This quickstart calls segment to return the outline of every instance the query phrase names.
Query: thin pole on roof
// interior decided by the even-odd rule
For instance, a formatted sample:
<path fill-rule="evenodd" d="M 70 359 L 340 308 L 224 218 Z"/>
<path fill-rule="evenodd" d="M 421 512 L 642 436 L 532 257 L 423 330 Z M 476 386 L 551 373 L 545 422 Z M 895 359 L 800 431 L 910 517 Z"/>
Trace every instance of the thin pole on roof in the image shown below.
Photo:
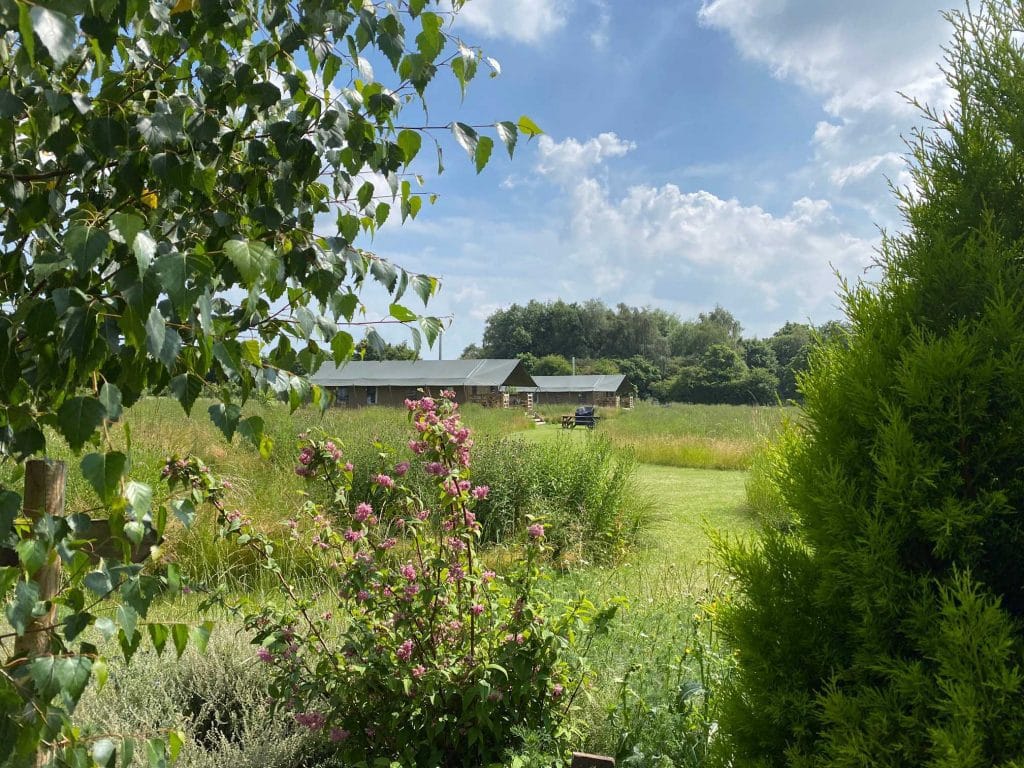
<path fill-rule="evenodd" d="M 574 355 L 572 358 L 572 375 L 575 376 L 576 374 L 576 359 Z"/>

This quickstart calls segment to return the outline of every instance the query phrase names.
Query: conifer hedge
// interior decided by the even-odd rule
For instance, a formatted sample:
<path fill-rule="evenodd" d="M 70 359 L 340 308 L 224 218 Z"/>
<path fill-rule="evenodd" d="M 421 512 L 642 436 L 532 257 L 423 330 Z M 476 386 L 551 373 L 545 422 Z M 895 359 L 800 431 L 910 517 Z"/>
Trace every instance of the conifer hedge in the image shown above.
<path fill-rule="evenodd" d="M 794 523 L 768 532 L 756 543 L 724 543 L 719 549 L 740 590 L 721 620 L 739 655 L 740 673 L 726 696 L 717 746 L 720 763 L 735 766 L 1024 766 L 1024 323 L 1024 49 L 1015 30 L 1024 29 L 1024 4 L 1018 0 L 987 0 L 973 10 L 948 14 L 955 32 L 942 67 L 957 99 L 946 113 L 923 108 L 926 125 L 909 140 L 913 189 L 896 192 L 905 223 L 904 233 L 883 237 L 878 284 L 844 287 L 844 302 L 851 329 L 847 344 L 827 343 L 813 352 L 810 371 L 802 380 L 806 414 L 781 473 L 780 486 Z"/>

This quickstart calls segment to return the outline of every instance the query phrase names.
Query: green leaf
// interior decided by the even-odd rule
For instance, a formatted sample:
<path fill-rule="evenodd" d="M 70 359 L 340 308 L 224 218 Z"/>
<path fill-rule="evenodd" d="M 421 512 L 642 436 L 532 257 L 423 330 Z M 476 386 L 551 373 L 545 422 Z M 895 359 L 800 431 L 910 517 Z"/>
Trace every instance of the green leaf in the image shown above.
<path fill-rule="evenodd" d="M 407 167 L 416 156 L 421 148 L 422 138 L 419 132 L 408 129 L 404 129 L 398 134 L 397 143 L 404 156 L 404 163 Z"/>
<path fill-rule="evenodd" d="M 42 542 L 33 538 L 23 540 L 18 542 L 15 547 L 20 563 L 30 576 L 36 573 L 47 561 L 49 553 L 48 547 Z"/>
<path fill-rule="evenodd" d="M 261 345 L 259 341 L 255 339 L 249 339 L 241 342 L 241 347 L 242 359 L 250 363 L 255 366 L 259 366 L 262 364 Z M 306 309 L 304 306 L 299 309 Z"/>
<path fill-rule="evenodd" d="M 64 239 L 64 249 L 74 262 L 79 274 L 86 275 L 99 265 L 110 243 L 110 238 L 107 233 L 100 229 L 82 225 L 76 225 L 69 228 Z"/>
<path fill-rule="evenodd" d="M 208 410 L 211 419 L 214 423 L 221 431 L 230 443 L 237 428 L 241 413 L 239 406 L 234 404 L 217 403 L 210 406 Z"/>
<path fill-rule="evenodd" d="M 478 141 L 478 133 L 470 126 L 461 122 L 454 122 L 452 125 L 453 134 L 456 140 L 468 154 L 470 158 L 474 158 Z"/>
<path fill-rule="evenodd" d="M 137 519 L 141 519 L 150 514 L 152 509 L 153 489 L 147 484 L 135 481 L 132 481 L 127 484 L 125 495 Z"/>
<path fill-rule="evenodd" d="M 524 115 L 519 118 L 518 125 L 518 130 L 531 138 L 544 133 L 529 117 Z"/>
<path fill-rule="evenodd" d="M 71 710 L 81 696 L 90 678 L 92 667 L 92 661 L 87 656 L 66 656 L 56 660 L 54 664 L 54 676 L 61 689 L 62 697 Z"/>
<path fill-rule="evenodd" d="M 108 382 L 102 386 L 100 391 L 99 400 L 106 412 L 106 420 L 113 422 L 117 421 L 122 416 L 122 397 L 119 388 Z"/>
<path fill-rule="evenodd" d="M 100 401 L 92 397 L 75 397 L 66 401 L 57 412 L 57 424 L 60 432 L 64 437 L 73 451 L 77 452 L 102 424 L 106 415 L 106 411 Z"/>
<path fill-rule="evenodd" d="M 518 129 L 514 123 L 507 121 L 502 121 L 495 124 L 496 131 L 500 140 L 504 143 L 511 160 L 513 156 L 518 137 Z"/>
<path fill-rule="evenodd" d="M 115 213 L 111 218 L 111 225 L 110 229 L 113 239 L 130 247 L 133 245 L 136 237 L 146 226 L 145 221 L 139 216 L 134 213 Z"/>
<path fill-rule="evenodd" d="M 114 743 L 110 738 L 103 738 L 93 743 L 91 754 L 93 761 L 102 768 L 107 768 L 113 760 L 116 751 Z M 94 669 L 96 665 L 94 662 Z"/>
<path fill-rule="evenodd" d="M 145 527 L 142 522 L 132 520 L 124 524 L 124 535 L 133 545 L 137 546 L 141 545 L 145 532 Z"/>
<path fill-rule="evenodd" d="M 372 182 L 367 181 L 362 184 L 357 194 L 357 199 L 360 209 L 366 208 L 373 199 L 375 188 Z"/>
<path fill-rule="evenodd" d="M 114 589 L 108 573 L 98 570 L 86 574 L 84 581 L 85 587 L 102 598 L 107 595 Z"/>
<path fill-rule="evenodd" d="M 6 538 L 13 530 L 13 525 L 21 510 L 21 497 L 18 493 L 11 491 L 2 491 L 0 494 L 0 540 Z M 6 590 L 0 589 L 0 596 Z"/>
<path fill-rule="evenodd" d="M 90 453 L 83 457 L 80 463 L 82 474 L 96 492 L 98 497 L 105 505 L 119 494 L 120 483 L 126 472 L 127 466 L 127 457 L 122 452 L 111 452 L 106 454 Z"/>
<path fill-rule="evenodd" d="M 275 252 L 265 244 L 257 241 L 246 241 L 234 239 L 227 241 L 224 245 L 224 251 L 236 268 L 246 284 L 251 287 L 257 286 L 263 277 L 272 277 L 276 275 L 278 260 Z"/>
<path fill-rule="evenodd" d="M 7 604 L 5 613 L 9 623 L 18 635 L 23 635 L 27 625 L 31 619 L 36 604 L 39 598 L 39 585 L 32 581 L 19 581 L 16 586 L 14 600 Z"/>
<path fill-rule="evenodd" d="M 202 379 L 197 375 L 193 373 L 183 373 L 171 379 L 169 386 L 171 392 L 179 402 L 187 414 L 190 414 L 193 406 L 195 402 L 201 393 L 204 383 Z"/>
<path fill-rule="evenodd" d="M 176 652 L 177 657 L 180 659 L 187 646 L 188 640 L 188 625 L 178 623 L 171 626 L 171 636 Z"/>
<path fill-rule="evenodd" d="M 33 30 L 32 20 L 27 3 L 18 3 L 19 19 L 19 31 L 22 42 L 29 57 L 31 63 L 35 63 L 35 38 Z"/>
<path fill-rule="evenodd" d="M 169 504 L 172 512 L 179 521 L 186 527 L 191 527 L 196 514 L 196 510 L 194 505 L 190 499 L 176 499 Z"/>
<path fill-rule="evenodd" d="M 106 684 L 109 676 L 109 672 L 107 664 L 103 657 L 98 657 L 93 660 L 93 675 L 96 681 L 97 690 L 101 691 Z"/>
<path fill-rule="evenodd" d="M 172 730 L 168 732 L 168 742 L 170 758 L 171 762 L 176 761 L 185 741 L 185 736 L 183 732 L 178 730 Z"/>
<path fill-rule="evenodd" d="M 152 644 L 158 655 L 162 655 L 165 645 L 170 633 L 168 626 L 160 623 L 149 623 L 147 628 Z"/>
<path fill-rule="evenodd" d="M 214 625 L 212 621 L 207 621 L 194 627 L 190 633 L 190 640 L 200 653 L 205 653 L 207 646 Z"/>
<path fill-rule="evenodd" d="M 418 317 L 418 316 L 407 308 L 399 304 L 391 304 L 389 310 L 390 316 L 403 323 L 415 321 Z"/>
<path fill-rule="evenodd" d="M 140 276 L 147 272 L 155 257 L 157 246 L 155 241 L 148 231 L 142 231 L 137 234 L 132 247 L 135 255 Z"/>
<path fill-rule="evenodd" d="M 63 14 L 37 5 L 33 5 L 30 12 L 33 30 L 50 54 L 57 67 L 61 67 L 74 50 L 76 34 L 76 28 L 72 20 Z"/>
<path fill-rule="evenodd" d="M 146 323 L 147 343 L 147 350 L 151 356 L 162 362 L 169 371 L 173 369 L 182 346 L 181 338 L 175 329 L 168 327 L 161 313 L 157 307 L 152 307 Z"/>
<path fill-rule="evenodd" d="M 162 739 L 156 738 L 151 738 L 146 743 L 146 750 L 148 763 L 150 768 L 167 768 L 167 762 L 166 745 Z"/>
<path fill-rule="evenodd" d="M 336 366 L 340 366 L 351 358 L 355 348 L 353 337 L 348 333 L 344 331 L 340 331 L 331 339 L 332 360 Z"/>
<path fill-rule="evenodd" d="M 490 158 L 493 147 L 493 140 L 487 136 L 480 136 L 478 140 L 474 157 L 475 161 L 476 170 L 478 174 L 483 170 Z"/>
<path fill-rule="evenodd" d="M 138 614 L 134 609 L 127 605 L 119 605 L 116 612 L 117 623 L 121 628 L 125 636 L 130 639 L 135 635 L 138 618 Z"/>
<path fill-rule="evenodd" d="M 238 432 L 255 447 L 259 450 L 264 434 L 265 425 L 262 418 L 258 416 L 253 416 L 240 421 L 238 425 Z"/>

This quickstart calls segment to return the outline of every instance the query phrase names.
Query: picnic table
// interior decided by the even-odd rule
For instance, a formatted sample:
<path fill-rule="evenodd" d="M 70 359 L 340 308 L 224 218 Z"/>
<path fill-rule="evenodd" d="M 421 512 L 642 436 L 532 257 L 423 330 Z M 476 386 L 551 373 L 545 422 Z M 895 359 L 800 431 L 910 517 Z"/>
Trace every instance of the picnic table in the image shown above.
<path fill-rule="evenodd" d="M 589 429 L 595 429 L 599 417 L 595 414 L 596 408 L 593 406 L 582 406 L 577 408 L 574 414 L 569 414 L 561 416 L 561 427 L 564 429 L 573 429 L 577 426 L 583 426 Z"/>

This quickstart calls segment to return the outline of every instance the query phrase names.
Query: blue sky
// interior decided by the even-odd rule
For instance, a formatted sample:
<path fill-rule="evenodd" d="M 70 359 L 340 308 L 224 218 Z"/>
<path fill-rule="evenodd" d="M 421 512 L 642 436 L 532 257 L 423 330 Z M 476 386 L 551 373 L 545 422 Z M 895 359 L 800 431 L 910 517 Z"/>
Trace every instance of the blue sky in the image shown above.
<path fill-rule="evenodd" d="M 460 13 L 451 30 L 499 61 L 502 75 L 488 80 L 484 66 L 462 102 L 454 78 L 443 78 L 428 95 L 434 122 L 454 118 L 473 124 L 528 115 L 544 129 L 545 136 L 520 145 L 513 162 L 496 147 L 491 163 L 479 176 L 451 137 L 440 134 L 447 170 L 436 177 L 433 148 L 425 141 L 420 169 L 440 198 L 413 222 L 385 225 L 370 248 L 410 269 L 442 276 L 443 288 L 430 310 L 454 318 L 444 340 L 444 357 L 456 357 L 465 345 L 479 341 L 485 317 L 494 309 L 534 299 L 601 300 L 660 307 L 688 318 L 719 303 L 737 315 L 749 335 L 768 335 L 787 320 L 822 322 L 839 315 L 836 272 L 852 280 L 867 277 L 881 227 L 900 226 L 887 182 L 906 184 L 902 136 L 921 121 L 897 91 L 943 106 L 949 98 L 936 66 L 949 33 L 939 4 L 926 0 L 499 0 L 471 0 Z"/>

